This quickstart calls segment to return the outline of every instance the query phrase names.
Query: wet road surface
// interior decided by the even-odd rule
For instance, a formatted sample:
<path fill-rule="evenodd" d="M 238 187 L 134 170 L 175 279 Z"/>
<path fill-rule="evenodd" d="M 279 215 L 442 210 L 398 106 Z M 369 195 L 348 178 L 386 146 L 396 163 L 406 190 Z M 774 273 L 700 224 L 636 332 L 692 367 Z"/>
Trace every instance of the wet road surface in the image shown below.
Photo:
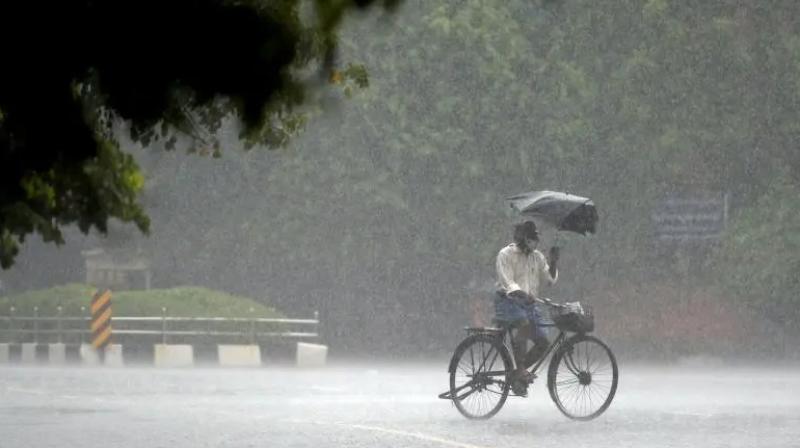
<path fill-rule="evenodd" d="M 549 398 L 543 381 L 536 382 L 528 398 L 511 398 L 499 414 L 489 421 L 475 422 L 464 419 L 450 403 L 435 397 L 446 389 L 447 375 L 440 363 L 371 366 L 364 363 L 356 365 L 336 365 L 314 371 L 291 368 L 166 370 L 151 368 L 0 368 L 0 447 L 79 447 L 83 448 L 186 447 L 524 447 L 800 447 L 800 368 L 698 368 L 621 366 L 620 383 L 615 401 L 604 415 L 588 423 L 570 421 L 561 415 Z"/>

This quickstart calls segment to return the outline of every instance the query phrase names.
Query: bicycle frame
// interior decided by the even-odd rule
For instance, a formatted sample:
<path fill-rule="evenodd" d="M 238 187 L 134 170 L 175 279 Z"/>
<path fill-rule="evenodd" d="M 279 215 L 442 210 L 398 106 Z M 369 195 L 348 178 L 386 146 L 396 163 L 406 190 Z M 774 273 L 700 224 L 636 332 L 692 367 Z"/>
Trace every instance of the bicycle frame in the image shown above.
<path fill-rule="evenodd" d="M 559 332 L 555 339 L 552 341 L 538 361 L 528 370 L 532 373 L 536 374 L 547 359 L 563 344 L 567 337 L 566 332 L 558 330 Z M 555 327 L 555 324 L 543 324 L 539 327 Z M 508 331 L 509 335 L 510 338 L 510 331 Z M 515 358 L 514 360 L 515 364 L 516 362 Z"/>
<path fill-rule="evenodd" d="M 501 344 L 511 355 L 512 362 L 516 369 L 516 360 L 514 355 L 513 345 L 512 328 L 504 327 L 499 329 L 475 328 L 471 329 L 467 329 L 468 333 L 474 334 L 479 333 L 488 333 L 499 339 Z M 558 334 L 549 345 L 541 357 L 529 370 L 534 376 L 543 365 L 564 343 L 567 339 L 567 334 L 560 329 Z M 505 376 L 510 372 L 507 371 L 487 371 L 473 377 L 471 381 L 462 385 L 452 392 L 452 393 L 457 394 L 466 388 L 471 388 L 475 382 L 482 382 L 484 381 L 495 382 L 494 377 Z M 482 354 L 482 359 L 478 360 L 480 364 L 478 370 L 480 372 L 486 364 L 492 365 L 500 352 L 490 350 L 489 352 Z M 474 392 L 475 388 L 462 395 L 452 396 L 450 391 L 445 392 L 439 395 L 439 398 L 446 399 L 462 399 Z M 555 324 L 549 323 L 545 323 L 538 326 L 542 328 L 556 328 Z M 451 372 L 454 367 L 452 364 L 449 369 Z"/>
<path fill-rule="evenodd" d="M 535 374 L 548 359 L 564 342 L 567 338 L 567 334 L 560 330 L 558 334 L 555 338 L 549 345 L 541 357 L 528 371 Z M 505 328 L 495 337 L 502 338 L 502 344 L 509 352 L 516 369 L 516 360 L 514 356 L 513 343 L 513 339 L 511 333 L 511 329 Z M 509 372 L 506 371 L 490 371 L 482 373 L 484 376 L 489 377 L 505 375 Z M 490 353 L 486 353 L 481 363 L 479 370 L 481 370 L 488 360 Z M 539 327 L 556 327 L 552 324 L 543 324 Z M 492 360 L 496 359 L 499 353 L 494 353 Z"/>

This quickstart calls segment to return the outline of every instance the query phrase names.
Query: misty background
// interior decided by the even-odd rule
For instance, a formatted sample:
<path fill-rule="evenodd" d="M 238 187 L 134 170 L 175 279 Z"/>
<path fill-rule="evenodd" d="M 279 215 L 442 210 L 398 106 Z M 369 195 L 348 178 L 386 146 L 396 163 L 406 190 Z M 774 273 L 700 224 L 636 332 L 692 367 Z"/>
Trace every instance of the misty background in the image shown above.
<path fill-rule="evenodd" d="M 0 273 L 5 294 L 83 280 L 86 272 L 80 251 L 99 246 L 144 254 L 152 263 L 154 288 L 196 284 L 254 298 L 297 318 L 320 312 L 323 336 L 334 354 L 421 355 L 449 352 L 463 335 L 461 327 L 491 316 L 495 253 L 509 241 L 514 216 L 503 199 L 511 194 L 538 189 L 561 190 L 593 198 L 601 215 L 597 236 L 558 235 L 562 251 L 559 285 L 542 293 L 550 297 L 584 301 L 594 306 L 598 333 L 621 358 L 671 359 L 700 354 L 732 358 L 797 358 L 800 251 L 800 152 L 800 26 L 795 3 L 630 1 L 598 2 L 465 1 L 408 1 L 395 13 L 355 17 L 342 30 L 340 60 L 365 64 L 371 86 L 348 94 L 329 92 L 321 110 L 309 110 L 306 130 L 281 150 L 242 149 L 233 123 L 219 131 L 225 146 L 217 160 L 190 141 L 170 152 L 159 146 L 140 147 L 123 137 L 124 148 L 134 154 L 147 180 L 141 200 L 152 221 L 151 235 L 145 238 L 132 226 L 113 225 L 107 238 L 69 233 L 60 249 L 30 238 L 12 269 Z M 670 197 L 707 198 L 727 195 L 729 208 L 722 238 L 685 241 L 660 239 L 654 215 Z M 545 232 L 540 249 L 556 243 L 554 232 Z"/>

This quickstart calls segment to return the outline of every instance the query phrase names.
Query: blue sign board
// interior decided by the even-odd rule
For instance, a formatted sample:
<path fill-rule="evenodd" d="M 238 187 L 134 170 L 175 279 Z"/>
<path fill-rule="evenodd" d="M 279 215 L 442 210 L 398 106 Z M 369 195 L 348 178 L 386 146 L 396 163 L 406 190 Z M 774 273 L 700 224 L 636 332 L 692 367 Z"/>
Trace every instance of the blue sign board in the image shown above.
<path fill-rule="evenodd" d="M 728 217 L 728 195 L 723 193 L 714 195 L 676 195 L 668 197 L 658 203 L 652 215 L 656 236 L 659 240 L 682 242 L 715 241 L 720 239 L 726 226 Z"/>

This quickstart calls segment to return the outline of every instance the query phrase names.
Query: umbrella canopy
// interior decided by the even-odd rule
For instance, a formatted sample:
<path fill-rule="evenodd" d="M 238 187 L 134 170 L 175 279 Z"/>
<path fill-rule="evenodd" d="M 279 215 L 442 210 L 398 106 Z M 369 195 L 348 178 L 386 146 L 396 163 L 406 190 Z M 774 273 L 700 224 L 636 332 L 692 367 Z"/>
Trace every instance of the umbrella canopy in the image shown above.
<path fill-rule="evenodd" d="M 507 198 L 511 206 L 523 215 L 538 219 L 545 223 L 553 226 L 560 230 L 570 231 L 582 234 L 595 233 L 598 219 L 598 215 L 594 203 L 588 198 L 561 192 L 545 191 L 535 191 L 516 195 Z"/>

